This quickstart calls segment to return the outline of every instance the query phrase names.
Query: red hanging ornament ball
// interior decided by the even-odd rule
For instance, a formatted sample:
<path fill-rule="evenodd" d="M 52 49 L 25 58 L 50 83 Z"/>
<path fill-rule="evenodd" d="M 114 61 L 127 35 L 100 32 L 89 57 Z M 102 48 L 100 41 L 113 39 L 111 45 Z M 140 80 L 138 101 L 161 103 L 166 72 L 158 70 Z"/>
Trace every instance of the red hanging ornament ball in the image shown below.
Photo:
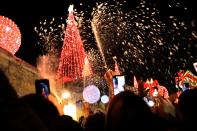
<path fill-rule="evenodd" d="M 14 55 L 18 50 L 21 44 L 21 34 L 19 29 L 15 23 L 11 20 L 6 17 L 2 16 L 0 16 L 0 47 L 8 51 Z"/>

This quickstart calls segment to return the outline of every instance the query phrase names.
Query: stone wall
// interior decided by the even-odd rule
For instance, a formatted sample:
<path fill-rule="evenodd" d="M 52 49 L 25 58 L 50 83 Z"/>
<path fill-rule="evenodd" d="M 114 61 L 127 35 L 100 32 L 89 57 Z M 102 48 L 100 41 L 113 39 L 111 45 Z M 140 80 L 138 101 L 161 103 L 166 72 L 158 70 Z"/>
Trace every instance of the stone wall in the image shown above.
<path fill-rule="evenodd" d="M 29 64 L 20 59 L 1 48 L 0 49 L 0 69 L 5 73 L 8 78 L 10 83 L 15 89 L 19 97 L 22 96 L 32 93 L 36 92 L 35 91 L 34 83 L 35 79 L 37 79 L 41 78 L 39 74 L 37 69 Z"/>

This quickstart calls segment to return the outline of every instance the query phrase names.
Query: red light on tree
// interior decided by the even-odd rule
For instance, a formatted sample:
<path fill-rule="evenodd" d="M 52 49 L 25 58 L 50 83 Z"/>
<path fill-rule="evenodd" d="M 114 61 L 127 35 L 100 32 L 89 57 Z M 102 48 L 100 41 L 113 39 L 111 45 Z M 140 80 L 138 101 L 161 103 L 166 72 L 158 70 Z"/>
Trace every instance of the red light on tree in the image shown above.
<path fill-rule="evenodd" d="M 13 54 L 14 55 L 18 50 L 21 44 L 21 34 L 19 29 L 15 23 L 11 20 L 6 17 L 2 16 L 0 16 L 0 47 L 1 47 L 6 50 Z"/>

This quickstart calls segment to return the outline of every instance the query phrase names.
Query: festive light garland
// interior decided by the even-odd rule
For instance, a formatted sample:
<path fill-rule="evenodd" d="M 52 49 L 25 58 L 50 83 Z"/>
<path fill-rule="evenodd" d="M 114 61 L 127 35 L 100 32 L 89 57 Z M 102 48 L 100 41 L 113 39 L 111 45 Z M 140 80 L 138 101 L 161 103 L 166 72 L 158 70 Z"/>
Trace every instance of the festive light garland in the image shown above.
<path fill-rule="evenodd" d="M 19 29 L 15 23 L 11 20 L 4 16 L 0 16 L 0 47 L 1 47 L 6 50 L 13 54 L 14 55 L 18 50 L 21 44 L 21 34 Z"/>

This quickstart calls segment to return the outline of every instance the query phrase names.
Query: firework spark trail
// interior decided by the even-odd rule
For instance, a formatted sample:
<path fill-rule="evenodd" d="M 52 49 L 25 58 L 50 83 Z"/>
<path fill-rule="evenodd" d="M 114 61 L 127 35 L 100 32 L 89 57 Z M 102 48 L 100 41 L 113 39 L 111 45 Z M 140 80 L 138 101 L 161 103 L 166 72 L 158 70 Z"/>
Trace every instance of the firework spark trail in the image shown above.
<path fill-rule="evenodd" d="M 138 62 L 143 64 L 142 59 L 143 56 L 141 50 L 138 50 L 138 46 L 145 47 L 143 43 L 144 42 L 144 38 L 147 33 L 145 33 L 145 30 L 149 30 L 151 27 L 150 25 L 146 25 L 143 19 L 137 19 L 138 21 L 131 23 L 130 20 L 134 20 L 135 19 L 131 16 L 138 17 L 135 15 L 143 15 L 142 9 L 141 8 L 145 6 L 141 3 L 142 5 L 136 8 L 140 8 L 139 10 L 134 12 L 124 13 L 117 5 L 110 5 L 107 3 L 101 4 L 97 6 L 98 8 L 94 10 L 93 15 L 93 22 L 91 23 L 95 23 L 93 27 L 94 32 L 98 32 L 94 36 L 102 42 L 98 42 L 101 43 L 106 47 L 105 50 L 106 54 L 111 55 L 113 55 L 113 49 L 118 50 L 112 47 L 120 45 L 124 48 L 125 46 L 130 48 L 124 49 L 119 49 L 123 51 L 122 55 L 124 55 L 127 57 L 126 61 L 122 61 L 124 62 L 123 64 L 131 59 L 131 57 L 134 57 Z M 157 42 L 158 40 L 161 44 L 162 39 L 155 38 L 155 41 L 153 37 L 154 43 L 159 43 Z M 156 46 L 152 47 L 148 47 L 148 49 L 154 51 L 154 49 L 158 47 Z M 149 31 L 152 34 L 153 34 L 160 29 Z M 155 9 L 154 8 L 151 14 L 155 14 Z M 144 13 L 144 18 L 148 19 L 150 17 L 147 17 Z M 126 38 L 129 37 L 133 39 L 129 40 Z M 152 19 L 153 23 L 154 21 L 158 22 L 154 19 Z M 149 36 L 151 37 L 154 35 Z M 132 27 L 135 26 L 135 28 Z M 140 43 L 139 45 L 137 44 Z"/>
<path fill-rule="evenodd" d="M 41 49 L 42 53 L 45 54 L 52 52 L 54 55 L 54 50 L 59 46 L 58 43 L 59 45 L 63 41 L 64 37 L 64 32 L 65 24 L 63 22 L 66 22 L 62 19 L 64 18 L 60 18 L 60 20 L 54 18 L 51 19 L 53 20 L 48 21 L 45 19 L 44 21 L 40 21 L 40 25 L 39 26 L 34 28 L 34 30 L 37 34 L 40 40 L 39 40 L 37 44 Z M 60 22 L 58 21 L 62 21 Z M 55 53 L 57 53 L 56 51 Z"/>
<path fill-rule="evenodd" d="M 103 68 L 105 65 L 105 63 L 103 61 L 102 56 L 99 55 L 99 51 L 98 51 L 94 49 L 90 49 L 88 52 L 88 58 L 90 62 L 92 67 L 93 67 L 93 72 L 99 76 L 103 76 L 105 72 L 105 69 Z"/>
<path fill-rule="evenodd" d="M 98 37 L 98 32 L 96 30 L 94 25 L 95 25 L 92 21 L 92 28 L 95 35 L 95 39 L 96 39 L 99 50 L 102 57 L 102 59 L 104 62 L 104 67 L 107 69 L 108 68 L 105 58 L 102 47 L 102 43 L 101 43 L 99 38 Z"/>
<path fill-rule="evenodd" d="M 181 19 L 177 16 L 173 15 L 168 16 L 168 21 L 163 20 L 161 14 L 157 8 L 157 4 L 142 0 L 134 9 L 128 11 L 124 11 L 121 6 L 127 4 L 127 1 L 122 2 L 118 2 L 114 4 L 104 3 L 97 3 L 96 7 L 93 10 L 92 15 L 93 31 L 98 45 L 102 45 L 102 51 L 106 59 L 106 64 L 110 67 L 114 66 L 112 62 L 111 65 L 108 64 L 113 56 L 118 56 L 118 63 L 125 72 L 129 71 L 132 73 L 138 73 L 145 72 L 147 78 L 151 75 L 159 76 L 161 74 L 169 76 L 176 72 L 175 67 L 175 63 L 179 62 L 178 68 L 183 68 L 187 67 L 189 61 L 195 61 L 193 56 L 190 51 L 191 50 L 183 46 L 191 40 L 191 36 L 195 38 L 194 31 L 191 30 L 191 23 L 188 23 L 186 19 Z M 178 2 L 169 3 L 169 8 L 180 8 L 186 12 L 188 8 L 183 6 L 184 5 Z M 180 58 L 176 56 L 182 51 L 189 55 Z M 170 81 L 173 83 L 173 80 Z"/>

